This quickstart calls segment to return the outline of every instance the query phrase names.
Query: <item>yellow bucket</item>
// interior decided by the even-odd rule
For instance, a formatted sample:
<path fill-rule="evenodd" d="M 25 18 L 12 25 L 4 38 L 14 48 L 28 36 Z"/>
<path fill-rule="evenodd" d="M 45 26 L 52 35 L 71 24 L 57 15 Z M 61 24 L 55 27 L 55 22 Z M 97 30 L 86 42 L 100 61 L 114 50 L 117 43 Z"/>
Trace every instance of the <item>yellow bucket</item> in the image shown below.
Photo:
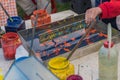
<path fill-rule="evenodd" d="M 2 69 L 0 67 L 0 80 L 3 80 L 4 77 L 2 73 Z"/>
<path fill-rule="evenodd" d="M 52 58 L 48 63 L 48 67 L 52 73 L 56 75 L 59 79 L 60 77 L 60 80 L 66 80 L 68 76 L 74 74 L 74 65 L 72 64 L 68 61 L 67 61 L 65 57 L 54 57 L 56 58 Z"/>

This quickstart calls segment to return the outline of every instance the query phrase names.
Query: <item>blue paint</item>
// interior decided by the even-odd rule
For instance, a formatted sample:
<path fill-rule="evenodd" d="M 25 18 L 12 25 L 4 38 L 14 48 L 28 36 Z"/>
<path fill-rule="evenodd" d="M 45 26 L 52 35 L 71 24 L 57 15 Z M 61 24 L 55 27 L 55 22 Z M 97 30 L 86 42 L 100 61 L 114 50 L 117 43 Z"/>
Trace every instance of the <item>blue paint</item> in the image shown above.
<path fill-rule="evenodd" d="M 12 23 L 11 21 L 8 17 L 7 22 L 5 28 L 6 32 L 17 32 L 17 31 L 25 29 L 25 22 L 23 21 L 21 17 L 17 16 L 12 16 L 14 17 L 10 17 L 14 20 L 13 21 Z"/>
<path fill-rule="evenodd" d="M 10 27 L 18 27 L 18 25 L 22 22 L 22 18 L 18 16 L 14 16 L 16 17 L 10 17 L 14 20 L 13 21 L 12 23 L 8 17 L 7 21 L 7 25 Z"/>

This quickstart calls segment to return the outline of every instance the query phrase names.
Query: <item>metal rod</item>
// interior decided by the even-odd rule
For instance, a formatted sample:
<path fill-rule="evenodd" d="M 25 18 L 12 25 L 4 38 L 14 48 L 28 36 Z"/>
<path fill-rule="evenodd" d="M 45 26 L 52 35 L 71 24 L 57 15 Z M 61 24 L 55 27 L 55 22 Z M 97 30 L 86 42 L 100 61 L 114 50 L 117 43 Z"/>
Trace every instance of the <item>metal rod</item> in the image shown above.
<path fill-rule="evenodd" d="M 95 21 L 93 21 L 88 25 L 88 29 L 87 29 L 85 34 L 83 34 L 83 35 L 79 41 L 72 50 L 69 54 L 66 60 L 69 60 L 75 51 L 81 43 L 86 36 L 89 32 L 95 23 Z"/>
<path fill-rule="evenodd" d="M 80 64 L 78 64 L 78 75 L 80 75 Z"/>
<path fill-rule="evenodd" d="M 1 2 L 0 1 L 0 5 L 3 10 L 10 20 L 12 23 L 13 21 L 13 20 L 10 16 L 6 10 L 3 6 Z"/>
<path fill-rule="evenodd" d="M 44 9 L 45 10 L 46 10 L 50 2 L 50 0 L 49 0 Z"/>
<path fill-rule="evenodd" d="M 35 37 L 35 31 L 37 24 L 38 14 L 36 14 L 35 23 L 34 21 L 34 26 L 32 34 L 31 47 L 30 45 L 31 50 L 33 46 L 34 35 Z M 50 2 L 50 0 L 49 0 L 44 9 L 45 11 L 48 6 Z"/>
<path fill-rule="evenodd" d="M 32 37 L 31 44 L 30 48 L 32 49 L 34 37 L 35 37 L 35 33 L 36 29 L 35 31 L 37 24 L 38 14 L 36 14 L 36 19 L 35 17 L 34 25 L 32 33 Z"/>

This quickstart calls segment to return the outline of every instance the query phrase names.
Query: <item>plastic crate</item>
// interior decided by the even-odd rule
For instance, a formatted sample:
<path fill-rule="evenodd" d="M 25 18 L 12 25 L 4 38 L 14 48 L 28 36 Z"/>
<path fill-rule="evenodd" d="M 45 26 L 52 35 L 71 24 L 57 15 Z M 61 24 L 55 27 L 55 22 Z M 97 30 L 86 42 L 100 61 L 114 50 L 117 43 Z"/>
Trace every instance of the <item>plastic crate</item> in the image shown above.
<path fill-rule="evenodd" d="M 31 44 L 32 34 L 33 28 L 25 30 L 20 31 L 18 32 L 20 36 L 24 46 L 30 53 L 32 52 L 33 54 L 38 53 L 39 53 L 43 61 L 59 55 L 62 54 L 64 54 L 71 51 L 72 48 L 74 47 L 81 37 L 85 32 L 86 24 L 85 26 L 84 19 L 84 15 L 82 15 L 84 14 L 73 17 L 62 20 L 55 22 L 45 25 L 38 27 L 36 27 L 35 32 L 35 36 L 33 42 L 33 46 L 31 50 L 30 46 Z M 104 32 L 107 32 L 105 28 L 107 28 L 104 26 L 106 26 L 103 22 L 99 21 L 98 21 L 95 26 L 96 28 L 97 26 L 98 30 L 92 29 L 95 30 L 95 31 L 90 32 L 89 36 L 83 40 L 83 41 L 79 47 L 80 48 L 96 42 L 102 40 L 106 38 L 106 34 L 99 32 L 99 28 L 102 28 Z M 46 33 L 50 34 L 48 30 L 48 29 L 51 30 L 55 31 L 55 30 L 59 28 L 66 27 L 66 26 L 71 27 L 71 26 L 76 27 L 79 26 L 84 26 L 75 31 L 74 30 L 71 32 L 67 34 L 62 34 L 58 36 L 53 37 L 53 39 L 48 38 L 50 39 L 46 41 L 45 42 L 40 40 L 40 36 L 44 34 L 44 36 L 41 36 L 45 38 L 45 33 Z M 75 25 L 73 26 L 73 24 L 77 24 L 79 25 Z"/>

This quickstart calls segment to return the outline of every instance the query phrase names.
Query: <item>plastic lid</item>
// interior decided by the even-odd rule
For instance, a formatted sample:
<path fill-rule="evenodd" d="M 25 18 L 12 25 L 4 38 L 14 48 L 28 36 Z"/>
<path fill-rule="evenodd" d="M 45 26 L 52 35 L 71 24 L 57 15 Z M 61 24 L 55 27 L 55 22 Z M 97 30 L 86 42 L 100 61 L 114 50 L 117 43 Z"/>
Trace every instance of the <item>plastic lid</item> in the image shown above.
<path fill-rule="evenodd" d="M 13 27 L 18 28 L 22 21 L 22 18 L 19 16 L 15 16 L 11 17 L 13 20 L 13 21 L 12 23 L 8 17 L 7 21 L 7 26 L 9 27 Z"/>
<path fill-rule="evenodd" d="M 81 76 L 77 75 L 71 75 L 66 79 L 69 80 L 83 80 L 83 78 Z"/>
<path fill-rule="evenodd" d="M 4 42 L 8 42 L 9 40 L 9 42 L 14 41 L 16 41 L 19 37 L 17 33 L 13 32 L 9 32 L 2 35 L 2 40 L 4 40 Z"/>
<path fill-rule="evenodd" d="M 104 42 L 104 47 L 107 48 L 108 48 L 108 46 L 109 42 L 107 41 Z M 114 45 L 113 41 L 112 43 L 111 41 L 111 47 L 110 45 L 111 49 Z"/>
<path fill-rule="evenodd" d="M 54 57 L 56 58 L 52 58 L 48 63 L 49 67 L 55 69 L 63 69 L 67 67 L 68 66 L 70 62 L 65 59 L 67 58 L 63 57 Z"/>

